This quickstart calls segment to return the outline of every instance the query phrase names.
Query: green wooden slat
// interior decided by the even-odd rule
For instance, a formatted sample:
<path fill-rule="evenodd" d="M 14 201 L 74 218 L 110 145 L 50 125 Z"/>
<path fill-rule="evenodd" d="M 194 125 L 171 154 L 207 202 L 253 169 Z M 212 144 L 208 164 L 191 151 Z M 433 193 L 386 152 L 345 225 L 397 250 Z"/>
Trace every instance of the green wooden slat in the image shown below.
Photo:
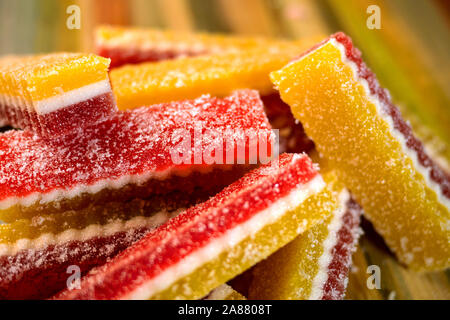
<path fill-rule="evenodd" d="M 195 22 L 195 28 L 202 31 L 217 32 L 226 33 L 231 31 L 229 25 L 221 12 L 219 1 L 190 0 L 189 1 L 190 7 L 192 11 L 192 15 Z"/>

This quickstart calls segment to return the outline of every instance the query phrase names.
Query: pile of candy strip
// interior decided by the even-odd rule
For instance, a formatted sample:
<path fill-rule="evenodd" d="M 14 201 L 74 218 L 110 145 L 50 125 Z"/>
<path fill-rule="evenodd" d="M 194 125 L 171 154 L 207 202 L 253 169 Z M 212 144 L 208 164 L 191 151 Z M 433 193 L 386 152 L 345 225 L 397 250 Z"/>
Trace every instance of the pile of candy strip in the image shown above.
<path fill-rule="evenodd" d="M 337 205 L 311 160 L 304 154 L 282 154 L 280 158 L 249 173 L 209 200 L 187 210 L 161 227 L 154 230 L 106 264 L 94 270 L 83 279 L 79 289 L 66 290 L 56 296 L 57 299 L 199 299 L 219 285 L 231 279 L 293 240 L 297 235 L 304 232 L 331 214 Z"/>
<path fill-rule="evenodd" d="M 108 27 L 101 27 L 96 34 L 96 54 L 57 54 L 0 58 L 0 124 L 18 128 L 0 134 L 0 218 L 4 223 L 0 225 L 0 299 L 199 299 L 222 300 L 264 299 L 344 299 L 351 262 L 361 234 L 360 219 L 363 211 L 401 263 L 417 271 L 439 270 L 450 267 L 450 176 L 434 162 L 367 67 L 347 36 L 340 32 L 315 45 L 315 39 L 292 41 Z M 233 287 L 243 275 L 249 279 L 244 293 Z M 75 286 L 71 273 L 83 275 Z"/>

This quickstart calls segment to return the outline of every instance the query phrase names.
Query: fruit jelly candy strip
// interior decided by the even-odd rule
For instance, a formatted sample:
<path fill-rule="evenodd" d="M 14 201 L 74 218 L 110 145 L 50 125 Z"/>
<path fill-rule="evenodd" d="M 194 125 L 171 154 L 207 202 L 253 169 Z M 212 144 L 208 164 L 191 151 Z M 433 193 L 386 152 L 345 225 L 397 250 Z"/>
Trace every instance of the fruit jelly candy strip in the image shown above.
<path fill-rule="evenodd" d="M 78 265 L 84 273 L 94 266 L 103 264 L 109 258 L 143 236 L 149 230 L 182 212 L 183 208 L 193 205 L 208 198 L 208 194 L 198 190 L 193 194 L 184 194 L 180 192 L 174 192 L 167 196 L 154 196 L 150 199 L 136 199 L 127 203 L 111 203 L 101 206 L 91 206 L 86 210 L 66 212 L 57 215 L 49 215 L 36 217 L 30 220 L 23 220 L 10 224 L 0 226 L 0 251 L 4 258 L 0 257 L 0 287 L 0 297 L 6 299 L 27 299 L 31 298 L 40 299 L 47 298 L 66 286 L 66 278 L 58 276 L 56 269 L 66 274 L 65 268 L 70 265 Z M 29 285 L 30 283 L 41 284 L 43 288 Z M 79 255 L 80 250 L 85 254 Z M 27 263 L 23 265 L 23 258 Z"/>
<path fill-rule="evenodd" d="M 282 66 L 309 44 L 311 40 L 304 40 L 300 45 L 291 45 L 290 53 L 285 49 L 279 49 L 280 53 L 273 52 L 268 56 L 268 49 L 251 50 L 254 53 L 245 52 L 229 54 L 225 57 L 219 56 L 212 56 L 197 58 L 187 58 L 182 61 L 172 61 L 119 68 L 111 71 L 111 77 L 119 108 L 127 109 L 151 103 L 174 101 L 189 98 L 194 98 L 202 94 L 223 95 L 229 94 L 231 90 L 242 87 L 254 88 L 260 90 L 271 124 L 276 124 L 275 128 L 280 130 L 280 146 L 287 152 L 301 152 L 308 151 L 313 145 L 311 140 L 307 138 L 300 123 L 296 123 L 288 106 L 286 113 L 284 108 L 278 107 L 285 105 L 279 98 L 278 93 L 273 93 L 273 86 L 267 75 L 271 72 Z M 281 129 L 278 124 L 282 125 Z"/>
<path fill-rule="evenodd" d="M 259 90 L 262 95 L 273 93 L 273 86 L 269 78 L 269 73 L 280 68 L 310 45 L 311 41 L 306 41 L 301 45 L 293 45 L 271 50 L 263 49 L 254 49 L 243 52 L 219 54 L 199 57 L 184 58 L 156 63 L 147 63 L 136 65 L 130 65 L 115 69 L 110 72 L 111 81 L 119 109 L 129 109 L 151 104 L 186 99 L 195 98 L 203 94 L 210 94 L 216 96 L 224 96 L 237 89 L 248 88 Z"/>
<path fill-rule="evenodd" d="M 187 187 L 192 186 L 185 175 L 193 172 L 206 173 L 211 172 L 214 168 L 225 169 L 249 162 L 248 142 L 243 146 L 241 140 L 236 138 L 236 132 L 251 130 L 265 137 L 261 149 L 265 144 L 270 150 L 270 144 L 274 138 L 263 110 L 262 103 L 256 91 L 242 90 L 222 99 L 205 96 L 195 100 L 178 102 L 142 108 L 128 112 L 118 113 L 107 121 L 86 127 L 82 133 L 75 133 L 47 141 L 26 132 L 11 131 L 0 135 L 0 207 L 4 212 L 17 205 L 25 207 L 73 199 L 76 201 L 85 194 L 100 195 L 99 202 L 108 197 L 110 189 L 117 190 L 133 185 L 153 184 L 166 192 L 176 189 L 183 189 L 184 184 L 174 185 L 169 178 L 183 177 Z M 222 137 L 223 141 L 235 141 L 234 146 L 231 164 L 208 164 L 204 157 L 194 156 L 212 146 L 209 139 L 203 137 L 200 145 L 193 146 L 192 141 L 197 138 L 195 132 L 198 127 L 202 128 L 206 123 L 211 130 L 223 131 Z M 172 158 L 172 150 L 179 150 L 183 132 L 190 142 L 190 149 L 181 151 L 190 158 L 184 159 L 185 163 L 175 164 Z M 246 147 L 246 154 L 237 151 L 239 147 Z M 209 186 L 212 181 L 205 181 L 203 185 Z"/>
<path fill-rule="evenodd" d="M 92 272 L 81 281 L 81 289 L 63 292 L 54 298 L 61 299 L 118 299 L 122 298 L 185 299 L 196 299 L 204 296 L 211 290 L 224 283 L 265 257 L 329 215 L 335 205 L 327 192 L 321 192 L 324 188 L 324 182 L 306 155 L 282 154 L 280 158 L 251 172 L 209 200 L 190 209 L 149 234 L 110 262 Z"/>
<path fill-rule="evenodd" d="M 122 188 L 118 189 L 106 189 L 94 194 L 86 193 L 80 195 L 74 198 L 68 198 L 42 204 L 36 203 L 30 206 L 26 206 L 16 205 L 5 210 L 0 211 L 0 220 L 9 223 L 22 219 L 32 219 L 41 215 L 52 215 L 70 211 L 78 211 L 88 209 L 93 206 L 99 208 L 112 202 L 125 201 L 136 198 L 148 200 L 149 197 L 153 200 L 158 197 L 171 198 L 180 197 L 176 190 L 181 189 L 184 194 L 188 197 L 196 198 L 199 192 L 206 194 L 212 195 L 220 191 L 225 187 L 238 179 L 256 165 L 237 165 L 230 168 L 226 167 L 217 168 L 190 173 L 188 180 L 186 176 L 174 176 L 162 181 L 158 180 L 151 180 L 146 183 L 138 185 L 129 184 Z"/>
<path fill-rule="evenodd" d="M 151 29 L 121 28 L 106 26 L 101 26 L 96 31 L 95 37 L 96 45 L 96 50 L 99 55 L 111 58 L 111 67 L 116 67 L 126 64 L 146 62 L 152 62 L 186 56 L 195 56 L 203 54 L 211 54 L 229 52 L 243 51 L 254 48 L 259 47 L 271 48 L 289 44 L 288 41 L 269 39 L 271 38 L 255 37 L 227 36 L 219 34 L 193 33 L 165 31 Z"/>
<path fill-rule="evenodd" d="M 110 221 L 104 224 L 89 224 L 80 229 L 73 228 L 69 228 L 57 233 L 50 232 L 41 234 L 40 236 L 34 239 L 23 238 L 13 243 L 0 243 L 0 257 L 10 257 L 15 256 L 24 251 L 35 251 L 52 250 L 55 245 L 62 245 L 74 241 L 79 241 L 83 242 L 96 237 L 108 237 L 113 235 L 118 232 L 126 232 L 138 228 L 144 227 L 148 229 L 152 229 L 166 222 L 181 211 L 177 210 L 170 212 L 163 210 L 148 216 L 140 215 L 133 217 L 122 219 L 118 218 Z M 46 262 L 43 256 L 41 261 Z M 27 226 L 32 229 L 32 224 Z M 19 225 L 16 222 L 15 228 Z M 22 228 L 23 226 L 18 226 Z"/>
<path fill-rule="evenodd" d="M 349 192 L 338 183 L 333 172 L 324 174 L 324 178 L 339 205 L 332 215 L 323 222 L 298 237 L 293 241 L 256 266 L 253 270 L 252 282 L 249 289 L 249 299 L 289 300 L 310 299 L 343 299 L 353 252 L 360 234 L 359 223 L 362 210 L 351 198 Z"/>
<path fill-rule="evenodd" d="M 2 71 L 2 77 L 8 86 L 8 91 L 3 93 L 9 101 L 8 107 L 12 112 L 12 125 L 20 128 L 29 129 L 46 136 L 53 136 L 64 133 L 72 129 L 69 124 L 80 126 L 98 121 L 114 112 L 117 109 L 112 95 L 108 77 L 108 70 L 109 60 L 94 55 L 72 54 L 59 53 L 49 55 L 18 57 L 0 60 L 0 67 Z M 53 126 L 48 127 L 47 122 L 53 118 L 53 113 L 64 108 L 66 112 L 53 121 Z M 98 104 L 94 97 L 102 95 L 109 94 L 108 103 Z M 67 114 L 67 109 L 71 109 L 71 113 L 76 113 L 75 115 Z M 88 105 L 78 104 L 82 102 L 92 102 Z M 40 128 L 36 126 L 40 124 Z"/>
<path fill-rule="evenodd" d="M 417 270 L 431 270 L 442 269 L 450 266 L 449 197 L 449 178 L 426 154 L 420 142 L 413 135 L 410 128 L 390 100 L 388 92 L 380 87 L 374 75 L 362 61 L 359 51 L 353 47 L 350 39 L 340 32 L 272 75 L 272 80 L 279 90 L 283 100 L 290 105 L 294 114 L 303 124 L 306 132 L 314 141 L 318 150 L 338 171 L 340 177 L 364 209 L 366 215 L 401 262 Z"/>
<path fill-rule="evenodd" d="M 43 214 L 27 219 L 18 220 L 12 223 L 0 225 L 0 243 L 11 244 L 23 239 L 35 239 L 44 234 L 57 234 L 70 229 L 75 229 L 79 230 L 87 227 L 90 225 L 103 225 L 118 220 L 128 220 L 134 217 L 141 216 L 148 217 L 157 212 L 164 211 L 173 211 L 179 208 L 194 205 L 202 200 L 205 200 L 214 193 L 205 192 L 201 190 L 196 190 L 191 193 L 173 192 L 167 195 L 155 195 L 146 199 L 134 199 L 130 201 L 122 202 L 112 202 L 99 205 L 90 205 L 86 208 L 79 210 L 72 210 L 55 214 Z"/>
<path fill-rule="evenodd" d="M 246 298 L 238 292 L 236 291 L 230 286 L 226 284 L 223 284 L 210 292 L 204 299 L 205 300 L 246 300 Z"/>
<path fill-rule="evenodd" d="M 35 112 L 33 115 L 38 117 L 47 137 L 52 137 L 70 132 L 86 125 L 104 120 L 116 111 L 116 104 L 111 89 L 108 76 L 109 60 L 91 55 L 61 55 L 48 56 L 48 64 L 44 64 L 42 69 L 30 69 L 26 78 L 27 87 L 32 95 L 32 99 Z M 36 96 L 36 92 L 41 93 Z"/>
<path fill-rule="evenodd" d="M 0 299 L 43 299 L 48 298 L 66 287 L 66 282 L 70 274 L 69 266 L 78 266 L 83 275 L 91 269 L 102 264 L 143 237 L 150 230 L 143 222 L 143 227 L 126 229 L 109 234 L 103 234 L 99 228 L 90 228 L 95 236 L 79 240 L 70 240 L 69 233 L 63 235 L 68 241 L 57 241 L 53 244 L 40 248 L 31 248 L 22 250 L 13 255 L 0 255 Z M 82 231 L 79 236 L 83 236 Z M 49 240 L 43 238 L 40 240 Z"/>

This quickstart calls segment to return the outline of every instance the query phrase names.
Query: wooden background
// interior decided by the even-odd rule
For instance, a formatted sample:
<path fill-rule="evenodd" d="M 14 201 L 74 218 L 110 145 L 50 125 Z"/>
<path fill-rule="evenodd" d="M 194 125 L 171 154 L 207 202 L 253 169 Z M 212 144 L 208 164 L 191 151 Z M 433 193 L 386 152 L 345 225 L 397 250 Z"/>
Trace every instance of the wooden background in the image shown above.
<path fill-rule="evenodd" d="M 389 89 L 394 99 L 421 138 L 425 141 L 430 151 L 436 155 L 447 170 L 450 157 L 450 58 L 450 1 L 446 0 L 0 0 L 0 54 L 49 52 L 56 51 L 92 51 L 92 32 L 96 25 L 105 24 L 144 26 L 177 30 L 195 30 L 252 35 L 262 35 L 283 38 L 299 38 L 318 35 L 324 35 L 340 30 L 349 34 L 363 52 L 365 59 L 378 76 L 383 85 Z M 347 298 L 356 299 L 450 299 L 450 271 L 424 274 L 413 273 L 399 265 L 367 223 L 365 227 L 366 234 L 361 240 L 360 248 L 354 257 L 354 267 L 351 273 Z M 67 7 L 73 3 L 81 8 L 81 30 L 70 30 L 66 27 Z M 367 6 L 377 4 L 381 13 L 381 30 L 368 30 L 366 23 L 368 17 Z M 369 290 L 366 283 L 369 276 L 366 269 L 370 265 L 378 265 L 381 269 L 381 288 Z"/>

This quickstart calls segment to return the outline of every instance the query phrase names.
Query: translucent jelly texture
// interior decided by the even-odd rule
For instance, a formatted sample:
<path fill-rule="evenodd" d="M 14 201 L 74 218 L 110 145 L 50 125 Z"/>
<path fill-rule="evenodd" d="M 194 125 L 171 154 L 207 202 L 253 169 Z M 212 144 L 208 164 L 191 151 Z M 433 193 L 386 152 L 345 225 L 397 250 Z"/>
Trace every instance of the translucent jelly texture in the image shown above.
<path fill-rule="evenodd" d="M 190 58 L 184 58 L 156 63 L 149 63 L 125 66 L 111 71 L 110 76 L 119 109 L 129 109 L 151 104 L 199 97 L 203 94 L 211 94 L 215 96 L 225 96 L 234 90 L 244 88 L 259 90 L 262 96 L 273 92 L 273 86 L 269 78 L 269 73 L 280 68 L 310 45 L 311 41 L 306 41 L 301 45 L 295 44 L 271 50 L 266 48 L 254 49 L 242 52 L 221 54 Z"/>
<path fill-rule="evenodd" d="M 229 280 L 276 250 L 329 215 L 337 207 L 328 191 L 322 192 L 324 183 L 309 158 L 305 155 L 282 154 L 279 161 L 261 167 L 249 173 L 214 197 L 207 201 L 189 209 L 163 226 L 151 232 L 143 239 L 103 266 L 95 270 L 83 279 L 79 290 L 65 291 L 55 297 L 57 299 L 109 299 L 132 298 L 173 299 L 195 299 L 203 297 L 213 289 Z"/>
<path fill-rule="evenodd" d="M 352 201 L 347 190 L 338 181 L 335 174 L 333 171 L 324 174 L 324 178 L 330 191 L 339 205 L 332 215 L 323 222 L 315 226 L 272 255 L 267 259 L 259 263 L 253 270 L 252 280 L 249 290 L 249 299 L 290 300 L 329 299 L 334 300 L 343 299 L 348 279 L 348 274 L 351 263 L 351 257 L 356 248 L 356 244 L 360 234 L 359 225 L 362 210 L 356 203 Z"/>
<path fill-rule="evenodd" d="M 96 51 L 100 55 L 111 59 L 111 67 L 117 67 L 126 64 L 132 64 L 146 62 L 151 62 L 164 60 L 187 56 L 195 56 L 205 54 L 212 54 L 230 52 L 244 51 L 258 47 L 269 48 L 274 48 L 290 44 L 288 41 L 276 40 L 259 37 L 241 37 L 217 34 L 179 32 L 148 29 L 113 27 L 111 26 L 102 26 L 96 30 Z"/>
<path fill-rule="evenodd" d="M 63 53 L 20 57 L 14 56 L 0 59 L 0 120 L 16 128 L 27 129 L 48 138 L 52 138 L 97 122 L 104 120 L 117 111 L 108 76 L 109 59 L 104 58 L 93 55 Z"/>
<path fill-rule="evenodd" d="M 2 221 L 11 221 L 8 215 L 19 216 L 22 211 L 47 210 L 48 204 L 56 211 L 82 207 L 92 202 L 99 204 L 106 201 L 112 201 L 116 197 L 121 200 L 136 197 L 144 198 L 154 193 L 165 193 L 175 190 L 191 190 L 194 186 L 193 181 L 206 188 L 210 188 L 227 178 L 224 170 L 234 166 L 245 167 L 239 163 L 249 163 L 249 148 L 256 147 L 267 148 L 266 155 L 270 157 L 273 136 L 258 93 L 254 91 L 240 91 L 225 99 L 211 98 L 206 96 L 193 100 L 141 108 L 128 112 L 117 113 L 114 117 L 97 125 L 89 126 L 82 131 L 47 141 L 27 132 L 11 131 L 0 135 L 0 214 Z M 215 162 L 217 158 L 211 159 L 206 157 L 207 151 L 219 146 L 217 141 L 232 141 L 228 151 L 218 155 L 224 164 Z M 260 139 L 255 143 L 241 138 L 242 133 L 251 130 L 259 134 Z M 221 133 L 219 140 L 213 139 L 208 135 L 207 128 Z M 203 173 L 218 177 L 217 181 L 205 179 Z M 175 151 L 180 151 L 185 158 L 174 158 Z M 263 157 L 256 157 L 256 163 Z M 238 151 L 239 147 L 244 153 Z"/>
<path fill-rule="evenodd" d="M 449 179 L 424 152 L 423 148 L 390 100 L 388 92 L 380 87 L 375 77 L 362 61 L 359 51 L 353 47 L 350 39 L 342 34 L 337 34 L 270 76 L 278 88 L 282 99 L 291 106 L 294 116 L 301 121 L 308 136 L 312 138 L 321 154 L 330 161 L 330 165 L 338 169 L 339 176 L 362 206 L 368 218 L 402 262 L 417 270 L 431 270 L 442 269 L 450 266 L 450 243 Z"/>

